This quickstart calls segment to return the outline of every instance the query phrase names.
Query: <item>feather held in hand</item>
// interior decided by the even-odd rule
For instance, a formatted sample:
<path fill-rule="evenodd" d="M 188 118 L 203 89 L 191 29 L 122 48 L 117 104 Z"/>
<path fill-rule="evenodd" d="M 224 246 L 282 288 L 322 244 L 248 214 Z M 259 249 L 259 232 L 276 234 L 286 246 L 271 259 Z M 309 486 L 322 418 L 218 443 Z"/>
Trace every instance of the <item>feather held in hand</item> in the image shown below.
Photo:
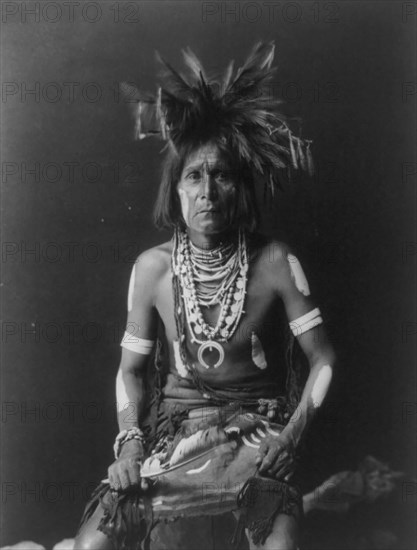
<path fill-rule="evenodd" d="M 182 145 L 203 143 L 212 140 L 220 140 L 227 145 L 240 161 L 264 181 L 267 188 L 273 194 L 274 187 L 279 187 L 280 171 L 300 168 L 306 170 L 311 175 L 313 171 L 313 162 L 310 150 L 311 140 L 303 140 L 291 132 L 286 120 L 279 110 L 280 101 L 263 92 L 271 80 L 275 70 L 271 67 L 274 57 L 274 43 L 258 42 L 253 48 L 244 64 L 235 71 L 233 60 L 228 66 L 223 76 L 216 78 L 209 77 L 195 54 L 188 48 L 182 52 L 186 70 L 184 74 L 177 71 L 157 53 L 157 59 L 161 67 L 159 75 L 162 83 L 155 95 L 142 93 L 130 84 L 123 83 L 122 89 L 130 101 L 135 101 L 135 135 L 138 140 L 153 135 L 158 135 L 169 143 L 173 150 Z"/>

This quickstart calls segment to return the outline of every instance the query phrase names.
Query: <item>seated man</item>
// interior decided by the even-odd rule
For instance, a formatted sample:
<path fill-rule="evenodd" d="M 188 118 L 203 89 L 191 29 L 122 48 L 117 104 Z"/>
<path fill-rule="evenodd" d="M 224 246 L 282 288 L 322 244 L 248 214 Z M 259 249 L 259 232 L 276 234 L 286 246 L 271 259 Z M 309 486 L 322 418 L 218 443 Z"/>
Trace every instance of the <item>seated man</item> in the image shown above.
<path fill-rule="evenodd" d="M 259 87 L 270 79 L 274 45 L 258 45 L 233 79 L 233 66 L 229 67 L 222 85 L 215 87 L 191 51 L 184 54 L 191 73 L 188 81 L 165 64 L 166 84 L 155 101 L 140 96 L 138 104 L 138 132 L 141 137 L 157 131 L 148 126 L 156 119 L 169 147 L 155 213 L 158 225 L 174 228 L 174 238 L 141 254 L 134 265 L 129 289 L 127 330 L 122 342 L 122 356 L 116 383 L 120 431 L 115 444 L 116 459 L 86 509 L 74 548 L 78 549 L 133 549 L 150 540 L 148 534 L 156 521 L 176 517 L 194 517 L 234 511 L 237 522 L 234 543 L 238 547 L 245 529 L 251 549 L 297 549 L 297 525 L 301 510 L 301 494 L 291 481 L 297 448 L 315 411 L 321 405 L 331 381 L 334 354 L 321 329 L 319 339 L 314 335 L 323 318 L 310 296 L 309 286 L 298 259 L 280 242 L 266 239 L 258 233 L 258 213 L 254 193 L 256 182 L 263 178 L 272 192 L 281 168 L 312 163 L 303 150 L 305 143 L 294 136 L 276 111 L 276 102 L 259 94 Z M 285 348 L 296 337 L 311 367 L 300 399 L 291 362 L 285 364 Z M 161 360 L 158 326 L 162 328 L 167 353 L 165 366 Z"/>

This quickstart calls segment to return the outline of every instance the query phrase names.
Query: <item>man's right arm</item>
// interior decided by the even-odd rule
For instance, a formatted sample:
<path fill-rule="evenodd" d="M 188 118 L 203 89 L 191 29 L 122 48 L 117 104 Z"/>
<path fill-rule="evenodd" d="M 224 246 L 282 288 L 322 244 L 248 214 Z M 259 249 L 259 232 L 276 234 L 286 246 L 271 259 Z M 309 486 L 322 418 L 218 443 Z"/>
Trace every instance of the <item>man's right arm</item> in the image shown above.
<path fill-rule="evenodd" d="M 157 314 L 154 304 L 154 295 L 156 283 L 161 270 L 161 264 L 155 251 L 151 250 L 144 253 L 139 257 L 133 268 L 129 286 L 128 307 L 128 315 L 126 331 L 122 340 L 122 355 L 116 380 L 116 394 L 119 430 L 128 430 L 135 427 L 139 428 L 143 417 L 145 402 L 145 375 L 149 357 L 156 339 L 157 329 Z M 140 463 L 144 456 L 144 448 L 142 442 L 137 439 L 130 439 L 121 446 L 119 456 L 109 469 L 109 480 L 112 487 L 123 490 L 140 484 Z"/>

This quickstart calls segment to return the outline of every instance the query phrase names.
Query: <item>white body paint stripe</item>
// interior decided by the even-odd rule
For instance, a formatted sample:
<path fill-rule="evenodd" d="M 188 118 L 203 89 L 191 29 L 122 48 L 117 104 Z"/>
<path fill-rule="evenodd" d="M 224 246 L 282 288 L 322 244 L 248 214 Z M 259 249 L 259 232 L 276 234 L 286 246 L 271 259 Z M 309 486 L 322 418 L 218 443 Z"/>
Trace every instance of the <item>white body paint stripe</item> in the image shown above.
<path fill-rule="evenodd" d="M 259 445 L 256 445 L 252 443 L 244 436 L 242 436 L 242 442 L 247 446 L 258 449 L 259 447 Z"/>
<path fill-rule="evenodd" d="M 178 189 L 178 194 L 179 194 L 183 218 L 187 226 L 191 225 L 190 224 L 189 215 L 190 206 L 189 208 L 190 202 L 186 192 L 182 189 Z"/>
<path fill-rule="evenodd" d="M 133 306 L 133 297 L 135 281 L 135 268 L 136 266 L 134 265 L 132 270 L 129 285 L 128 294 L 128 298 L 127 307 L 129 313 L 132 310 Z"/>
<path fill-rule="evenodd" d="M 180 376 L 185 378 L 187 376 L 188 372 L 186 366 L 183 364 L 180 353 L 179 342 L 178 340 L 173 340 L 174 357 L 175 361 L 175 366 Z"/>
<path fill-rule="evenodd" d="M 261 440 L 252 433 L 251 436 L 252 441 L 256 443 L 261 443 Z"/>
<path fill-rule="evenodd" d="M 127 394 L 125 384 L 123 378 L 122 371 L 119 369 L 116 379 L 116 396 L 117 408 L 118 412 L 122 411 L 129 405 L 130 401 Z"/>
<path fill-rule="evenodd" d="M 184 472 L 188 475 L 196 474 L 201 472 L 205 469 L 206 469 L 209 464 L 210 464 L 211 460 L 210 458 L 204 465 L 199 468 L 194 469 Z"/>
<path fill-rule="evenodd" d="M 296 286 L 299 291 L 305 296 L 310 296 L 310 291 L 309 286 L 305 275 L 301 265 L 297 257 L 291 254 L 287 254 L 287 259 L 289 263 L 291 272 Z"/>
<path fill-rule="evenodd" d="M 330 365 L 325 365 L 321 367 L 321 368 L 314 383 L 311 394 L 311 398 L 313 402 L 313 406 L 316 408 L 320 406 L 322 403 L 328 390 L 332 376 L 332 369 Z"/>
<path fill-rule="evenodd" d="M 268 426 L 267 428 L 266 426 L 266 430 L 272 435 L 277 436 L 281 435 L 279 434 L 281 433 L 274 430 Z"/>
<path fill-rule="evenodd" d="M 280 435 L 280 432 L 277 432 L 272 429 L 269 425 L 268 422 L 262 420 L 262 422 L 265 426 L 266 431 L 272 435 L 276 436 Z"/>
<path fill-rule="evenodd" d="M 264 433 L 261 429 L 257 427 L 256 430 L 256 431 L 260 437 L 264 438 L 265 436 L 266 438 L 266 433 Z"/>
<path fill-rule="evenodd" d="M 229 427 L 224 429 L 225 433 L 230 434 L 235 434 L 239 435 L 241 431 L 241 429 L 237 427 Z"/>
<path fill-rule="evenodd" d="M 263 349 L 262 344 L 259 338 L 253 331 L 251 336 L 252 356 L 252 360 L 255 365 L 262 370 L 268 367 L 266 360 L 266 357 Z"/>
<path fill-rule="evenodd" d="M 139 338 L 125 331 L 122 341 L 120 345 L 124 348 L 134 352 L 139 353 L 146 355 L 151 354 L 155 341 L 147 339 Z"/>

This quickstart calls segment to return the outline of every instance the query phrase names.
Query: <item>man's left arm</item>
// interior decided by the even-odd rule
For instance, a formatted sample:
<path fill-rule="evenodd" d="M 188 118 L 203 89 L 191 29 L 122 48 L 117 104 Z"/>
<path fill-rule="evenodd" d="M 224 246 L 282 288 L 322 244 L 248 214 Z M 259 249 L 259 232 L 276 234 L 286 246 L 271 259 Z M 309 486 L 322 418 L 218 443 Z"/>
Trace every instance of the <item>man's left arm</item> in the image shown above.
<path fill-rule="evenodd" d="M 325 397 L 331 382 L 335 359 L 335 354 L 322 324 L 323 320 L 319 309 L 311 299 L 308 282 L 300 263 L 293 254 L 288 254 L 283 247 L 281 255 L 274 263 L 273 272 L 275 288 L 283 301 L 290 326 L 309 362 L 310 371 L 298 406 L 286 426 L 278 437 L 271 436 L 264 441 L 258 453 L 257 462 L 260 472 L 282 479 L 294 469 L 294 461 L 296 450 L 310 423 Z"/>

